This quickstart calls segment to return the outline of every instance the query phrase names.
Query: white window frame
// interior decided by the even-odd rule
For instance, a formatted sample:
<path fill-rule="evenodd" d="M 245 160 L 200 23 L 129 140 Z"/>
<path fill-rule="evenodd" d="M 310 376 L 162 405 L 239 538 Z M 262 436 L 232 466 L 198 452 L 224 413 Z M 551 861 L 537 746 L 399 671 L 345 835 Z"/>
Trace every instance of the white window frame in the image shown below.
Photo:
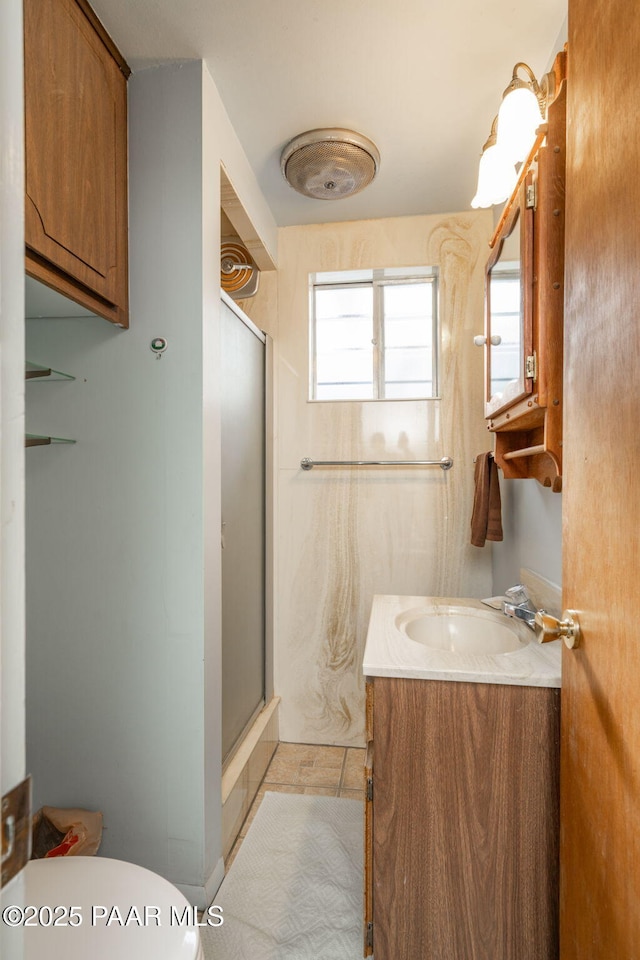
<path fill-rule="evenodd" d="M 364 271 L 349 271 L 327 274 L 318 273 L 310 275 L 309 401 L 318 403 L 337 402 L 390 402 L 440 399 L 439 368 L 440 342 L 439 274 L 437 266 L 401 269 L 396 268 Z M 364 286 L 373 289 L 373 398 L 317 398 L 316 331 L 316 290 L 321 289 L 349 289 Z M 384 286 L 401 285 L 406 286 L 413 283 L 430 283 L 432 288 L 432 393 L 426 396 L 404 397 L 385 397 L 384 392 L 386 383 L 384 366 L 385 356 L 385 335 L 383 290 Z M 338 277 L 345 276 L 345 281 L 322 279 L 324 277 Z"/>

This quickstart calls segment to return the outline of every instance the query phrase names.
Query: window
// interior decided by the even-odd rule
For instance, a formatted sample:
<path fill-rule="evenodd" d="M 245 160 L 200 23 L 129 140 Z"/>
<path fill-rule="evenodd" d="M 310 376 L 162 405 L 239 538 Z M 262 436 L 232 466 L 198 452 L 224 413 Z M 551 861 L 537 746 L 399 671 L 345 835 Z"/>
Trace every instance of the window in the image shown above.
<path fill-rule="evenodd" d="M 437 371 L 437 270 L 433 267 L 321 273 L 311 275 L 311 375 L 310 396 L 311 400 L 374 400 L 435 398 L 438 394 Z"/>

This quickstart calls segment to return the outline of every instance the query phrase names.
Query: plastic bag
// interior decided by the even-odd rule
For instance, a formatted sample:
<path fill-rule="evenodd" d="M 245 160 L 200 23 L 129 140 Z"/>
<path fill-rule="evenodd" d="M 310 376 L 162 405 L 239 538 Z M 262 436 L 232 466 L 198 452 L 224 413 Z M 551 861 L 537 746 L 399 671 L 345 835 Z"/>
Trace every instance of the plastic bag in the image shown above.
<path fill-rule="evenodd" d="M 75 808 L 66 809 L 44 806 L 33 816 L 32 847 L 32 859 L 37 859 L 71 855 L 89 856 L 96 853 L 101 843 L 103 818 L 102 813 Z"/>

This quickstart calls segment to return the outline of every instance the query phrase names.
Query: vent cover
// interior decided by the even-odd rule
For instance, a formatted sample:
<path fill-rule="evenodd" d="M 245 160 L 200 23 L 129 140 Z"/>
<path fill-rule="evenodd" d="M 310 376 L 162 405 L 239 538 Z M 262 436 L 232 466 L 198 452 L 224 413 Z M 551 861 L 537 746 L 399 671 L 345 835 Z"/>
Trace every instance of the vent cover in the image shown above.
<path fill-rule="evenodd" d="M 328 128 L 308 131 L 291 140 L 284 149 L 281 156 L 281 169 L 284 177 L 295 190 L 304 195 L 315 199 L 332 200 L 342 199 L 356 194 L 372 182 L 380 165 L 380 154 L 374 143 L 367 138 L 352 131 L 339 128 Z"/>
<path fill-rule="evenodd" d="M 243 299 L 255 295 L 258 289 L 259 271 L 253 261 L 249 252 L 239 241 L 223 239 L 221 245 L 221 288 L 235 300 Z"/>

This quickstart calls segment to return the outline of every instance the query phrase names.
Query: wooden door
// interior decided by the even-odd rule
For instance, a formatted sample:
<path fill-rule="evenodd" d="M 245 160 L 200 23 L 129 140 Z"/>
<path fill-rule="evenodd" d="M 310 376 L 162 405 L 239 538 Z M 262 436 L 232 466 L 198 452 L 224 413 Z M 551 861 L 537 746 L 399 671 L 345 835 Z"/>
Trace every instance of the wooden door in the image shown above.
<path fill-rule="evenodd" d="M 27 272 L 77 300 L 77 290 L 93 293 L 98 302 L 87 301 L 87 306 L 125 326 L 127 322 L 127 191 L 126 66 L 84 0 L 24 0 L 25 51 L 25 241 L 27 249 Z M 106 314 L 98 308 L 101 304 L 118 308 Z"/>
<path fill-rule="evenodd" d="M 564 605 L 580 612 L 583 630 L 581 648 L 563 653 L 561 796 L 561 960 L 636 960 L 640 955 L 640 628 L 639 624 L 640 458 L 640 78 L 638 67 L 640 24 L 637 4 L 627 0 L 569 0 L 568 140 L 567 173 L 563 547 Z"/>

